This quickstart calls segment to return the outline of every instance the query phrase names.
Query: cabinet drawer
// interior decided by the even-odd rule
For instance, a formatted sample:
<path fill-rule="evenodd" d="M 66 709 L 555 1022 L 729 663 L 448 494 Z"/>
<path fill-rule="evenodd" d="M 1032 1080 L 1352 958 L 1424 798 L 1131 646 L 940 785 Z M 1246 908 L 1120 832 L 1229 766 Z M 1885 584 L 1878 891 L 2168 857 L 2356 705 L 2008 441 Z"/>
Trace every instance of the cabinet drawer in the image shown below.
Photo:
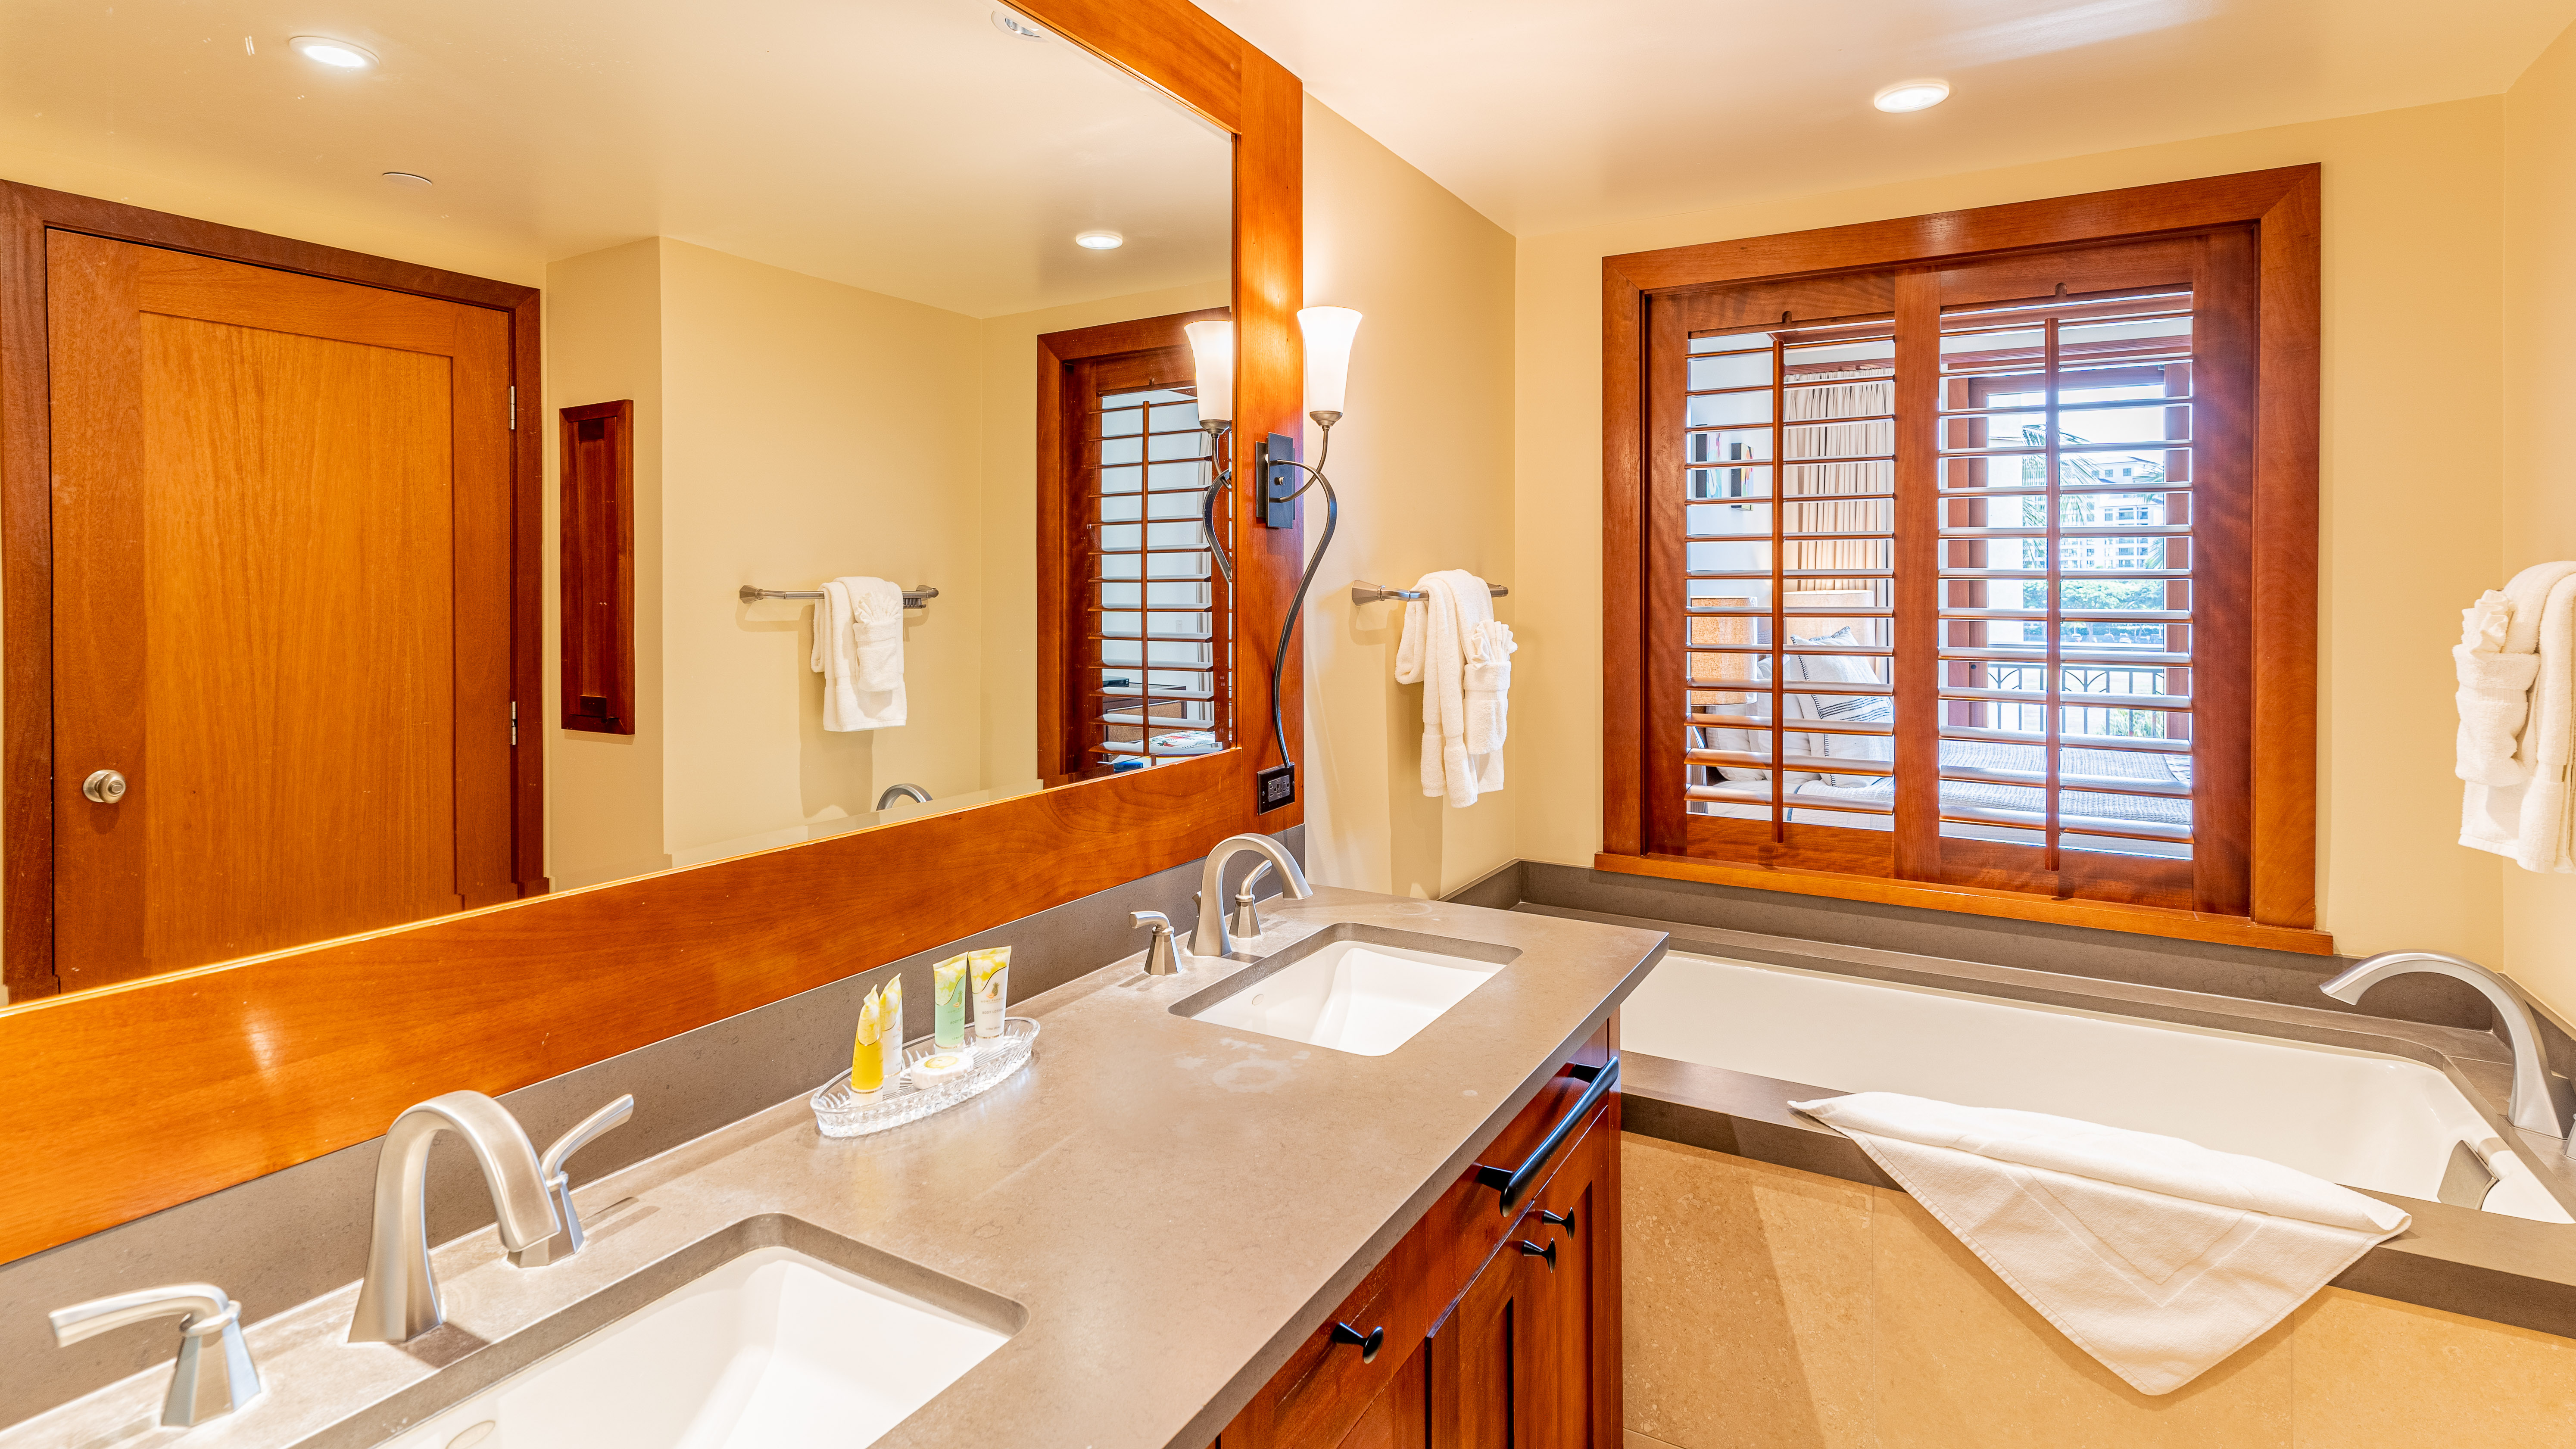
<path fill-rule="evenodd" d="M 1429 1328 L 1423 1271 L 1424 1257 L 1418 1235 L 1409 1235 L 1370 1272 L 1331 1317 L 1303 1342 L 1272 1381 L 1278 1390 L 1271 1416 L 1272 1443 L 1281 1446 L 1334 1445 L 1387 1385 L 1424 1338 Z M 1337 1323 L 1365 1337 L 1384 1334 L 1375 1353 L 1334 1337 Z"/>
<path fill-rule="evenodd" d="M 1433 1323 L 1446 1314 L 1451 1302 L 1516 1225 L 1521 1214 L 1537 1196 L 1537 1184 L 1507 1211 L 1496 1188 L 1484 1185 L 1473 1166 L 1445 1191 L 1405 1240 L 1424 1251 L 1423 1270 L 1427 1284 L 1446 1285 L 1447 1292 L 1428 1305 Z M 1562 1069 L 1479 1156 L 1479 1163 L 1511 1168 L 1526 1160 L 1554 1127 L 1573 1110 L 1589 1083 Z M 1610 1028 L 1606 1025 L 1571 1056 L 1569 1065 L 1594 1067 L 1606 1064 L 1611 1052 Z M 1550 1176 L 1584 1129 L 1578 1123 L 1541 1175 Z"/>

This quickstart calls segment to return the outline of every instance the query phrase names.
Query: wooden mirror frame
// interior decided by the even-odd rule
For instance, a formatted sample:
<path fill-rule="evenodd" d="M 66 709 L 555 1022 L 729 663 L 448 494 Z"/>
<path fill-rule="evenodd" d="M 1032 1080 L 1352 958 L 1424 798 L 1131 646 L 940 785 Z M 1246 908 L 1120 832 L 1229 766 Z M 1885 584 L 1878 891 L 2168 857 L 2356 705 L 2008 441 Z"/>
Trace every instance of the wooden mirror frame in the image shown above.
<path fill-rule="evenodd" d="M 9 1162 L 10 1189 L 0 1196 L 0 1262 L 9 1261 L 375 1137 L 407 1105 L 446 1091 L 516 1089 L 1198 857 L 1227 835 L 1301 824 L 1301 804 L 1256 813 L 1254 772 L 1277 759 L 1269 733 L 1239 724 L 1269 715 L 1268 670 L 1236 670 L 1237 746 L 1215 755 L 711 864 L 487 908 L 363 936 L 0 1009 L 0 1161 Z M 1302 86 L 1286 69 L 1184 0 L 1013 0 L 1016 10 L 1159 89 L 1234 138 L 1233 307 L 1238 324 L 1238 438 L 1294 429 L 1303 380 L 1293 314 L 1302 297 Z M 1258 658 L 1276 636 L 1302 563 L 1299 531 L 1244 527 L 1237 544 L 1236 648 Z M 1294 647 L 1281 692 L 1291 753 L 1302 749 L 1300 665 Z M 1253 517 L 1255 469 L 1238 469 L 1236 517 Z M 42 428 L 12 401 L 0 438 Z M 29 325 L 24 299 L 12 299 L 0 327 Z"/>

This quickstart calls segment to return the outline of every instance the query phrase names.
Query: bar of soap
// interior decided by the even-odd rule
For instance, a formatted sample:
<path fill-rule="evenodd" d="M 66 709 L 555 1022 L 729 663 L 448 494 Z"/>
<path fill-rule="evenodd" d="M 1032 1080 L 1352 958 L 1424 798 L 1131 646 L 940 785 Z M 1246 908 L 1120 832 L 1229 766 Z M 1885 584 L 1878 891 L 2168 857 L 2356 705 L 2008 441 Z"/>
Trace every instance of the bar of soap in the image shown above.
<path fill-rule="evenodd" d="M 940 1051 L 906 1068 L 906 1076 L 916 1089 L 925 1088 L 935 1083 L 965 1074 L 973 1065 L 973 1055 L 970 1050 Z"/>

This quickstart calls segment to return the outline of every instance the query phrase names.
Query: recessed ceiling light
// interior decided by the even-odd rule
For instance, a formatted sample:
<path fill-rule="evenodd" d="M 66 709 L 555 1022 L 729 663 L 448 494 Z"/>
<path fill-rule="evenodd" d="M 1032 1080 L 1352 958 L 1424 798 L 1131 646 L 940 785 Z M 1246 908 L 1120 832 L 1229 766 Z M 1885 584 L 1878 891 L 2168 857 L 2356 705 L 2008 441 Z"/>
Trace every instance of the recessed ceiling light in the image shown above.
<path fill-rule="evenodd" d="M 1079 246 L 1093 250 L 1112 250 L 1123 246 L 1124 238 L 1121 233 L 1109 230 L 1090 230 L 1079 233 L 1074 239 Z"/>
<path fill-rule="evenodd" d="M 383 178 L 397 185 L 413 188 L 427 188 L 434 184 L 430 178 L 416 173 L 396 171 L 383 172 Z"/>
<path fill-rule="evenodd" d="M 991 14 L 992 23 L 1004 32 L 1032 41 L 1046 41 L 1050 34 L 1025 18 L 1006 10 L 997 10 Z"/>
<path fill-rule="evenodd" d="M 347 42 L 320 36 L 297 36 L 290 39 L 290 48 L 314 62 L 341 69 L 360 70 L 375 66 L 377 59 L 371 52 Z"/>
<path fill-rule="evenodd" d="M 1873 98 L 1874 106 L 1883 112 L 1900 113 L 1919 111 L 1939 104 L 1948 98 L 1951 87 L 1943 80 L 1910 80 L 1881 89 Z"/>

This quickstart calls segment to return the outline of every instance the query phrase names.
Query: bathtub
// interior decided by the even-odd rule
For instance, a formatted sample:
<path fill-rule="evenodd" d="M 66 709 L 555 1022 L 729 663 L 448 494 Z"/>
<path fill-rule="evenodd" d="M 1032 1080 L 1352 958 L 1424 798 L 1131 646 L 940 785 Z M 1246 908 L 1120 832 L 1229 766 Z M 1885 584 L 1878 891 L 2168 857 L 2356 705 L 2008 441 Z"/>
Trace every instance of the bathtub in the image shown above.
<path fill-rule="evenodd" d="M 2433 1200 L 2456 1145 L 2466 1141 L 2499 1179 L 2484 1200 L 2485 1210 L 2540 1221 L 2568 1223 L 2571 1218 L 2442 1071 L 2394 1056 L 1672 951 L 1625 1003 L 1620 1019 L 1622 1049 L 1844 1091 L 1887 1090 L 1971 1105 L 2024 1109 L 2183 1138 L 2214 1149 L 2269 1159 L 2338 1183 Z"/>

